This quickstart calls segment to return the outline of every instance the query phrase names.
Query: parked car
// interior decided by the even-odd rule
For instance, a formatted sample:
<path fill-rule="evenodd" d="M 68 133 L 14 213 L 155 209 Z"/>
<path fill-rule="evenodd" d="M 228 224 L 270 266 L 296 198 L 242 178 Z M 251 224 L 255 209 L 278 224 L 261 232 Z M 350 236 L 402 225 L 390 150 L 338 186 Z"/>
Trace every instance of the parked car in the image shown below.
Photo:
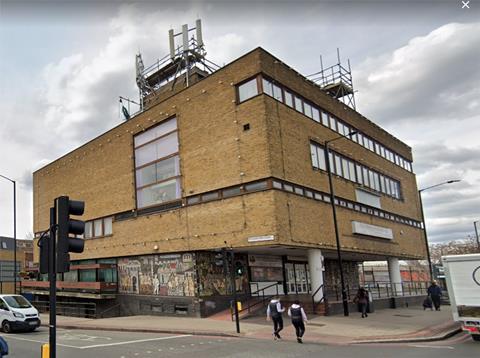
<path fill-rule="evenodd" d="M 31 304 L 26 298 L 20 295 L 12 295 L 4 294 L 0 296 L 0 320 L 2 329 L 5 333 L 9 333 L 15 330 L 33 331 L 40 326 L 41 322 L 38 310 L 34 307 Z"/>

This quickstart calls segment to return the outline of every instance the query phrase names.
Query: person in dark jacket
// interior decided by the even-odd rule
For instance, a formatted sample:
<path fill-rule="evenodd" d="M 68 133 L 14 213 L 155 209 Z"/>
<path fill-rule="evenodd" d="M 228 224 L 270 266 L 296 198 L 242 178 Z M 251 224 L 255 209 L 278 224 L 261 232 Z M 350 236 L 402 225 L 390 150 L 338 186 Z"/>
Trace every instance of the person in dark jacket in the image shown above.
<path fill-rule="evenodd" d="M 440 301 L 442 294 L 441 288 L 437 285 L 437 281 L 433 279 L 432 284 L 428 288 L 427 292 L 428 294 L 431 298 L 432 299 L 435 310 L 440 311 Z"/>
<path fill-rule="evenodd" d="M 282 313 L 286 310 L 282 306 L 278 297 L 274 297 L 270 302 L 267 308 L 267 321 L 271 319 L 273 322 L 273 326 L 274 330 L 273 335 L 275 340 L 282 338 L 279 333 L 283 328 L 283 322 Z"/>
<path fill-rule="evenodd" d="M 354 302 L 359 304 L 362 315 L 361 317 L 364 318 L 364 317 L 368 317 L 367 311 L 368 299 L 369 299 L 367 291 L 363 288 L 359 288 L 359 289 L 354 299 Z"/>
<path fill-rule="evenodd" d="M 303 308 L 300 306 L 300 302 L 296 299 L 288 310 L 288 314 L 291 318 L 293 326 L 295 327 L 297 340 L 298 343 L 303 343 L 303 336 L 305 332 L 305 323 L 309 321 L 307 321 L 307 317 L 305 313 Z"/>

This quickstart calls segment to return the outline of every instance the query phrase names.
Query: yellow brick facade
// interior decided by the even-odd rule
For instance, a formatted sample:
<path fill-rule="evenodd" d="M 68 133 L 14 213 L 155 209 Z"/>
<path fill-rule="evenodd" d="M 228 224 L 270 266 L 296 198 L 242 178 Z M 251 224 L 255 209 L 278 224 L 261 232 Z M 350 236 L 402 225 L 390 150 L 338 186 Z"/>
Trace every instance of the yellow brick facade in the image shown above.
<path fill-rule="evenodd" d="M 329 204 L 273 189 L 195 205 L 187 205 L 185 197 L 265 178 L 277 178 L 328 194 L 327 174 L 312 169 L 309 142 L 313 139 L 320 144 L 339 135 L 265 95 L 259 95 L 239 104 L 236 97 L 236 84 L 261 72 L 281 83 L 411 160 L 411 149 L 359 114 L 328 96 L 313 84 L 263 50 L 256 49 L 189 87 L 175 90 L 169 97 L 163 92 L 161 99 L 150 98 L 146 110 L 34 173 L 34 232 L 48 229 L 50 207 L 57 196 L 66 195 L 87 204 L 83 221 L 130 212 L 132 217 L 113 221 L 113 236 L 86 240 L 83 254 L 71 255 L 74 260 L 215 249 L 227 246 L 245 250 L 250 247 L 266 245 L 248 243 L 248 237 L 274 235 L 275 239 L 267 244 L 330 250 L 335 249 L 331 208 Z M 133 136 L 172 117 L 177 117 L 183 207 L 139 216 L 136 205 Z M 342 247 L 345 251 L 413 259 L 423 258 L 425 246 L 421 229 L 339 207 L 338 216 Z M 403 200 L 398 200 L 381 195 L 382 210 L 420 221 L 420 214 L 415 175 L 393 164 L 351 141 L 343 140 L 332 144 L 332 149 L 362 162 L 381 173 L 385 173 L 401 182 Z M 392 241 L 352 235 L 352 220 L 390 228 L 395 232 Z M 336 196 L 355 201 L 355 184 L 340 178 L 334 178 Z M 243 131 L 243 125 L 249 123 L 251 130 Z"/>

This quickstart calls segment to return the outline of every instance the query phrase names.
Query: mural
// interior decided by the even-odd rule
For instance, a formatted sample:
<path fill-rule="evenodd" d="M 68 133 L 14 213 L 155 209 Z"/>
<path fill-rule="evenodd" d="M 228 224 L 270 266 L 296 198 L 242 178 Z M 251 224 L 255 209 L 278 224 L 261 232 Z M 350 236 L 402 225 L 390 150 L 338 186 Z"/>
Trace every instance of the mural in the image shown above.
<path fill-rule="evenodd" d="M 229 269 L 225 273 L 223 262 L 219 253 L 209 252 L 199 252 L 197 255 L 197 270 L 199 277 L 199 288 L 200 296 L 224 295 L 228 295 L 232 293 L 232 286 Z M 243 276 L 236 276 L 235 281 L 237 292 L 246 292 L 248 288 L 248 275 L 246 271 L 247 265 L 247 259 L 246 255 L 239 255 L 235 254 L 235 261 L 239 261 L 245 269 Z"/>
<path fill-rule="evenodd" d="M 223 261 L 219 259 L 215 260 L 215 253 L 211 252 L 199 252 L 197 255 L 197 267 L 199 278 L 199 288 L 200 296 L 225 295 L 231 291 L 230 285 L 231 287 L 230 281 L 226 279 L 224 271 Z"/>
<path fill-rule="evenodd" d="M 177 296 L 195 296 L 195 281 L 194 258 L 193 254 L 185 253 L 186 254 L 162 255 L 153 255 L 130 258 L 123 258 L 118 260 L 119 284 L 119 291 L 123 293 L 134 293 L 146 295 Z"/>
<path fill-rule="evenodd" d="M 139 293 L 139 286 L 138 284 L 140 268 L 140 261 L 133 259 L 123 258 L 118 260 L 118 273 L 119 283 L 118 281 L 119 288 L 119 292 L 124 293 Z"/>
<path fill-rule="evenodd" d="M 232 286 L 230 272 L 224 272 L 223 260 L 216 258 L 217 252 L 200 252 L 195 254 L 191 253 L 163 255 L 150 255 L 118 259 L 118 284 L 120 293 L 167 296 L 196 296 L 196 284 L 198 272 L 198 289 L 201 296 L 228 295 L 232 293 Z M 235 262 L 240 262 L 245 269 L 243 275 L 235 277 L 236 290 L 240 293 L 247 292 L 249 286 L 247 268 L 247 255 L 235 255 Z"/>

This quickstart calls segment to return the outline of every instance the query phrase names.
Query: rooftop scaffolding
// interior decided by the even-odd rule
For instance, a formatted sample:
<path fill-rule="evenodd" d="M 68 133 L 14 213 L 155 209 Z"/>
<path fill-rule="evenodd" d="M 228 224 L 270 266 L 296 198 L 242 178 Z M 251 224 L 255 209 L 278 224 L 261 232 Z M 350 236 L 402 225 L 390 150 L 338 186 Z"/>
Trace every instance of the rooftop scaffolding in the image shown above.
<path fill-rule="evenodd" d="M 321 70 L 313 74 L 307 76 L 307 78 L 314 82 L 321 87 L 321 89 L 331 96 L 339 100 L 350 107 L 356 109 L 354 94 L 353 82 L 350 63 L 348 59 L 348 69 L 343 66 L 341 62 L 339 49 L 337 47 L 337 64 L 324 68 L 323 65 L 322 56 L 320 56 L 320 60 Z"/>

